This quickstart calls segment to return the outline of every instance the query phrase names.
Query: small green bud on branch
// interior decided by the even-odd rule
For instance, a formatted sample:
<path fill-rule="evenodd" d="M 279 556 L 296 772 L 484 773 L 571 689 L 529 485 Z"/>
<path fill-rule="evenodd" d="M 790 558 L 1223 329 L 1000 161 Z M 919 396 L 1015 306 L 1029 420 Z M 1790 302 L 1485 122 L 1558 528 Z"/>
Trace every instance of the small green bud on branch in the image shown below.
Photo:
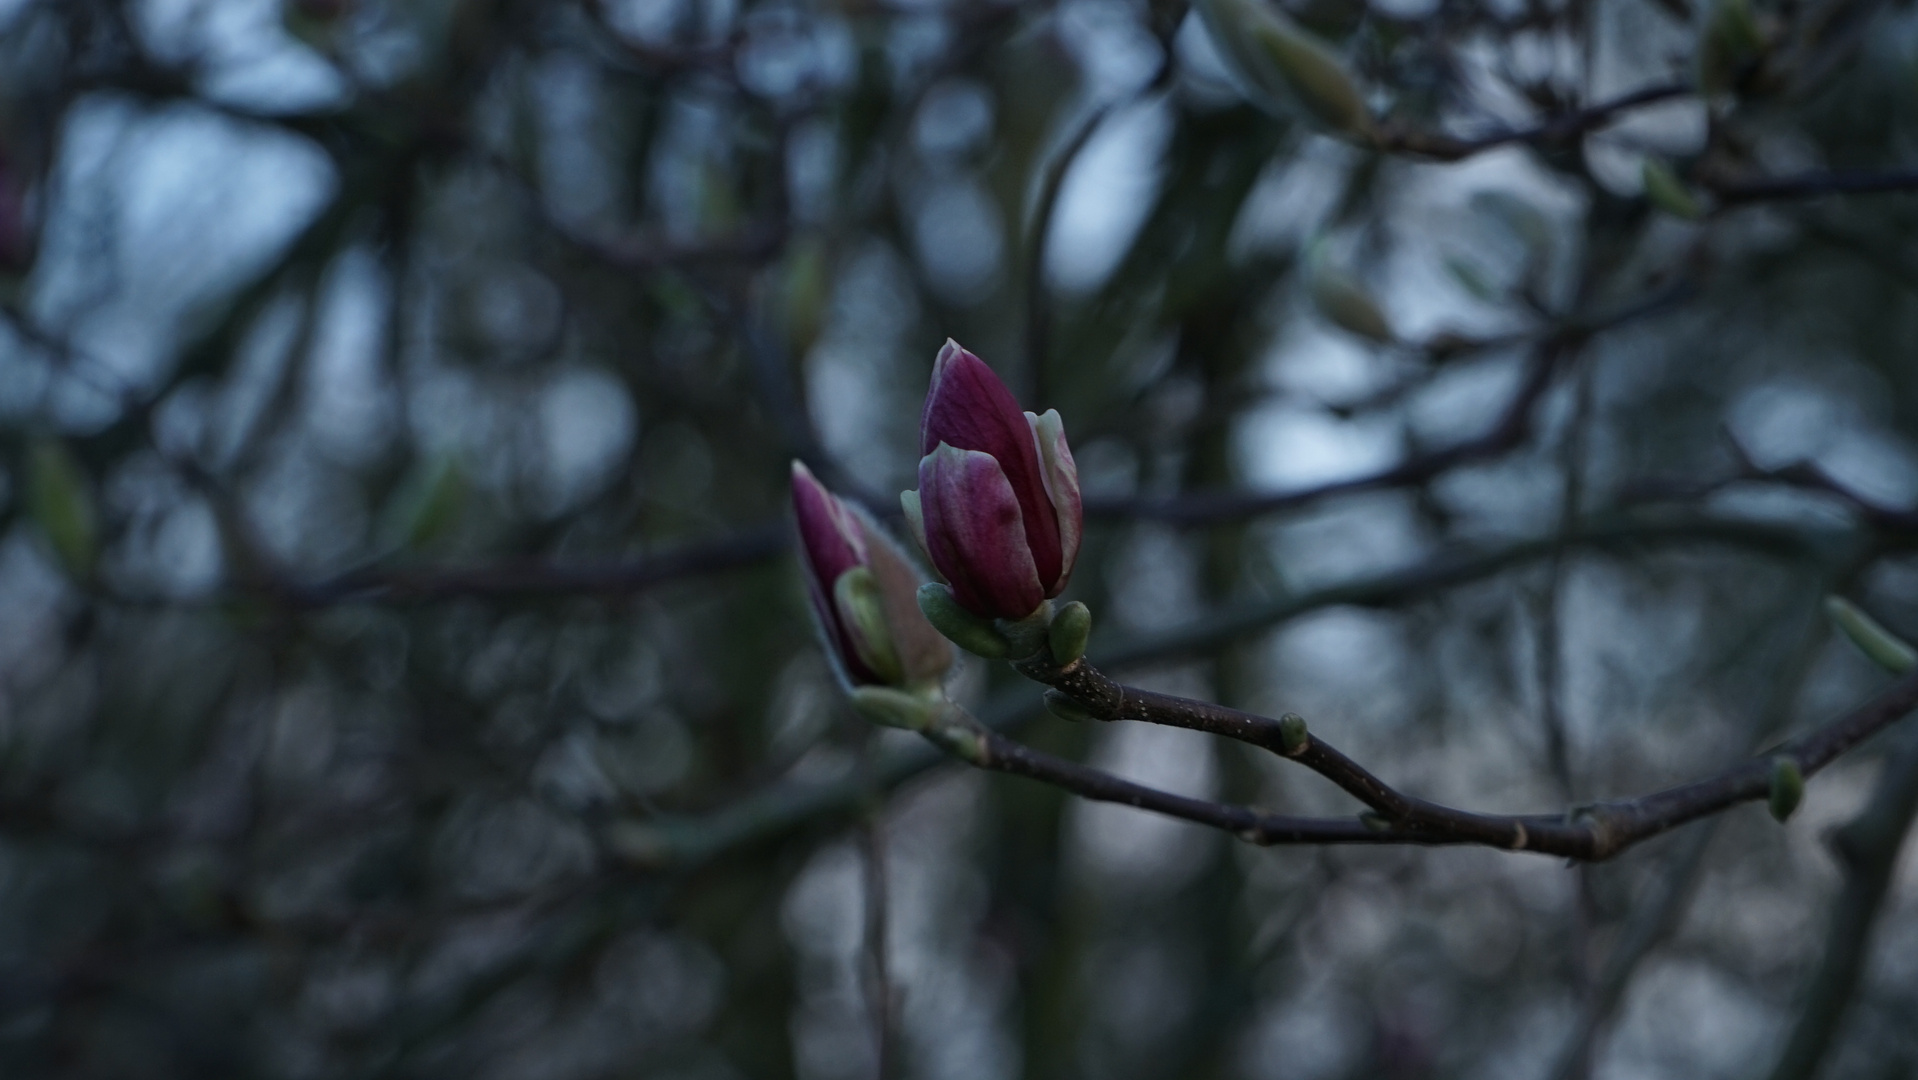
<path fill-rule="evenodd" d="M 1279 729 L 1282 752 L 1289 757 L 1296 757 L 1309 746 L 1310 738 L 1306 723 L 1302 717 L 1293 713 L 1286 713 L 1279 718 Z"/>
<path fill-rule="evenodd" d="M 1048 642 L 1053 661 L 1057 665 L 1063 667 L 1076 661 L 1084 655 L 1089 638 L 1092 622 L 1089 608 L 1082 602 L 1074 601 L 1062 606 L 1054 617 L 1048 630 Z"/>
<path fill-rule="evenodd" d="M 1780 823 L 1786 822 L 1802 801 L 1805 783 L 1802 771 L 1796 761 L 1789 756 L 1779 755 L 1772 760 L 1768 806 L 1771 816 Z"/>
<path fill-rule="evenodd" d="M 55 440 L 34 444 L 28 458 L 27 509 L 61 565 L 75 581 L 90 578 L 98 552 L 98 514 L 89 478 L 65 446 Z"/>

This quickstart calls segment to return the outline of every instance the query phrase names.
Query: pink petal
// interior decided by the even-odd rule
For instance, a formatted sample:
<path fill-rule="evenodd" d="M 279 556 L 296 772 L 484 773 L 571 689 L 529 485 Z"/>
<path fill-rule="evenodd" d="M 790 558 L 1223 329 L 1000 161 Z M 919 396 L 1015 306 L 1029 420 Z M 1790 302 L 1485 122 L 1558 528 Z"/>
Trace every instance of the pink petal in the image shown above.
<path fill-rule="evenodd" d="M 998 461 L 1019 506 L 1027 546 L 1042 581 L 1059 581 L 1064 569 L 1056 512 L 1047 494 L 1041 463 L 1026 416 L 1007 387 L 981 359 L 949 340 L 936 360 L 930 389 L 922 412 L 922 454 L 931 454 L 942 443 L 960 450 L 983 452 Z"/>
<path fill-rule="evenodd" d="M 849 510 L 819 482 L 802 463 L 795 461 L 792 466 L 792 493 L 800 546 L 800 563 L 813 611 L 836 663 L 855 685 L 876 682 L 878 677 L 860 660 L 850 633 L 839 616 L 833 599 L 832 586 L 846 570 L 865 564 L 867 556 L 863 534 Z"/>
<path fill-rule="evenodd" d="M 1047 589 L 1047 596 L 1057 596 L 1064 588 L 1074 567 L 1082 538 L 1083 514 L 1077 468 L 1064 434 L 1062 419 L 1056 410 L 1049 410 L 1040 417 L 1026 412 L 1041 462 L 1045 488 L 1058 522 L 1062 564 L 1060 573 Z"/>
<path fill-rule="evenodd" d="M 960 605 L 984 617 L 1022 618 L 1036 609 L 1046 597 L 1027 542 L 1020 505 L 999 463 L 989 454 L 942 445 L 920 461 L 920 498 L 930 557 L 951 585 Z"/>

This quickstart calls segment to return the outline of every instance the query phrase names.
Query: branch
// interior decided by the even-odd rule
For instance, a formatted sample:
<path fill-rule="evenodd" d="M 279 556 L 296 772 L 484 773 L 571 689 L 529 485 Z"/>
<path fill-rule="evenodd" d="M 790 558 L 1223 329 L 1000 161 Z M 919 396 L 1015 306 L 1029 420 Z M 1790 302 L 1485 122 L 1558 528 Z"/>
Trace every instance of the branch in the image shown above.
<path fill-rule="evenodd" d="M 1500 146 L 1522 144 L 1536 147 L 1566 143 L 1610 122 L 1621 112 L 1694 94 L 1696 87 L 1689 83 L 1674 83 L 1650 87 L 1548 120 L 1534 127 L 1501 131 L 1469 139 L 1447 135 L 1389 128 L 1380 135 L 1379 147 L 1389 152 L 1400 152 L 1441 161 L 1457 161 Z"/>
<path fill-rule="evenodd" d="M 1872 925 L 1893 878 L 1897 858 L 1918 809 L 1918 735 L 1908 733 L 1896 752 L 1886 761 L 1876 787 L 1863 813 L 1832 835 L 1830 844 L 1846 871 L 1845 884 L 1833 908 L 1822 962 L 1812 980 L 1801 1015 L 1771 1076 L 1773 1080 L 1803 1080 L 1812 1076 L 1832 1041 L 1864 969 Z"/>
<path fill-rule="evenodd" d="M 1329 779 L 1371 809 L 1365 820 L 1288 818 L 1156 793 L 1122 781 L 1093 783 L 1083 766 L 1052 761 L 1022 747 L 1015 750 L 988 740 L 983 766 L 1033 776 L 1095 799 L 1123 802 L 1229 830 L 1251 842 L 1263 844 L 1332 843 L 1470 844 L 1603 862 L 1644 840 L 1741 803 L 1768 797 L 1775 758 L 1790 757 L 1806 777 L 1918 707 L 1918 674 L 1907 676 L 1861 707 L 1822 728 L 1708 778 L 1622 802 L 1600 803 L 1556 815 L 1488 815 L 1448 807 L 1399 792 L 1314 734 L 1289 738 L 1282 721 L 1221 706 L 1119 685 L 1082 659 L 1059 668 L 1039 660 L 1016 665 L 1029 677 L 1062 691 L 1100 720 L 1137 720 L 1221 735 L 1264 748 L 1303 765 Z"/>
<path fill-rule="evenodd" d="M 1531 434 L 1533 413 L 1566 355 L 1600 332 L 1672 307 L 1693 295 L 1690 282 L 1680 282 L 1618 310 L 1593 319 L 1569 321 L 1550 331 L 1535 347 L 1521 383 L 1489 430 L 1478 436 L 1452 446 L 1414 456 L 1375 473 L 1285 493 L 1224 492 L 1196 493 L 1155 498 L 1087 498 L 1083 510 L 1092 517 L 1157 520 L 1187 526 L 1231 521 L 1296 508 L 1333 496 L 1424 484 L 1458 467 L 1495 458 L 1521 446 Z"/>
<path fill-rule="evenodd" d="M 1780 201 L 1815 198 L 1829 195 L 1894 193 L 1918 190 L 1918 170 L 1878 172 L 1819 172 L 1797 176 L 1738 182 L 1714 182 L 1706 180 L 1705 185 L 1722 205 L 1728 206 L 1767 201 Z"/>
<path fill-rule="evenodd" d="M 1491 550 L 1441 553 L 1418 565 L 1234 611 L 1222 611 L 1179 628 L 1095 650 L 1096 662 L 1115 669 L 1201 654 L 1311 611 L 1342 605 L 1386 606 L 1478 580 L 1551 554 L 1562 546 L 1599 546 L 1633 543 L 1699 542 L 1725 544 L 1794 559 L 1823 558 L 1854 539 L 1851 535 L 1756 523 L 1671 519 L 1661 522 L 1611 520 L 1585 524 L 1568 537 L 1526 541 Z M 944 760 L 930 745 L 914 742 L 875 754 L 872 766 L 829 781 L 785 779 L 725 805 L 702 812 L 616 820 L 601 835 L 609 853 L 621 861 L 647 869 L 699 867 L 728 853 L 788 835 L 824 818 L 843 819 L 867 806 L 874 793 L 890 790 L 930 770 Z M 1041 712 L 1030 693 L 1015 691 L 999 694 L 977 711 L 988 729 L 1014 732 Z"/>
<path fill-rule="evenodd" d="M 534 562 L 498 564 L 463 568 L 367 568 L 313 584 L 271 583 L 260 587 L 277 599 L 295 607 L 319 607 L 357 601 L 423 601 L 462 597 L 548 597 L 577 594 L 618 595 L 634 593 L 673 579 L 711 574 L 763 562 L 784 554 L 791 545 L 790 531 L 783 523 L 758 526 L 637 560 L 559 565 Z"/>

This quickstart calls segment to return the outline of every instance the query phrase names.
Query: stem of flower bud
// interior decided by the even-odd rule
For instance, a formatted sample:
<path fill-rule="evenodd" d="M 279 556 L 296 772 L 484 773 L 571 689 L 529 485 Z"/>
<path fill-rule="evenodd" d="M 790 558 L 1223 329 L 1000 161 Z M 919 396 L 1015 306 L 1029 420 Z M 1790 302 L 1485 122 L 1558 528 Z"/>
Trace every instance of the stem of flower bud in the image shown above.
<path fill-rule="evenodd" d="M 993 623 L 961 607 L 948 586 L 937 583 L 929 583 L 920 587 L 917 593 L 918 605 L 930 624 L 949 640 L 970 652 L 988 659 L 1004 659 L 1011 651 L 1005 638 Z"/>
<path fill-rule="evenodd" d="M 1050 630 L 1054 616 L 1052 601 L 1046 600 L 1031 614 L 1017 620 L 1003 619 L 995 620 L 994 625 L 1008 645 L 1007 658 L 1015 662 L 1033 657 L 1049 647 Z"/>

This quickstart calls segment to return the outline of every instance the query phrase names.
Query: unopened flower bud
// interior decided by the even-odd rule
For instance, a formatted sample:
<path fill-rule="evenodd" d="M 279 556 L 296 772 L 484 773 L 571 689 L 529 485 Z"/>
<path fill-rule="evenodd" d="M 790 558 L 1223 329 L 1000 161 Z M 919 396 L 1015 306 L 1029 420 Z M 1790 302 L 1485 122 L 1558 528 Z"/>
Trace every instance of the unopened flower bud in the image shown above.
<path fill-rule="evenodd" d="M 35 444 L 29 453 L 27 495 L 28 511 L 61 565 L 76 580 L 91 576 L 98 548 L 98 517 L 90 480 L 68 450 L 60 442 L 46 441 Z"/>
<path fill-rule="evenodd" d="M 815 618 L 835 671 L 847 686 L 924 686 L 936 684 L 951 665 L 951 648 L 921 615 L 915 594 L 921 578 L 905 555 L 879 525 L 861 511 L 832 495 L 800 462 L 793 463 L 792 487 L 802 569 Z"/>
<path fill-rule="evenodd" d="M 1285 113 L 1290 105 L 1301 108 L 1333 131 L 1363 140 L 1373 136 L 1373 121 L 1360 87 L 1335 52 L 1266 0 L 1199 0 L 1197 8 L 1222 58 L 1252 93 L 1254 102 L 1272 113 Z"/>
<path fill-rule="evenodd" d="M 1053 662 L 1060 667 L 1072 664 L 1084 655 L 1092 625 L 1090 610 L 1083 602 L 1073 601 L 1060 608 L 1048 628 L 1048 643 Z"/>
<path fill-rule="evenodd" d="M 935 568 L 946 578 L 960 607 L 983 618 L 1022 619 L 1065 588 L 1079 549 L 1083 520 L 1077 472 L 1056 410 L 1040 416 L 1021 410 L 1010 392 L 985 363 L 950 340 L 938 355 L 922 417 L 922 454 L 919 490 L 902 494 L 902 509 Z"/>
<path fill-rule="evenodd" d="M 1768 805 L 1769 813 L 1777 822 L 1784 823 L 1801 803 L 1804 792 L 1804 777 L 1798 764 L 1792 757 L 1781 755 L 1772 759 Z"/>
<path fill-rule="evenodd" d="M 1827 597 L 1825 604 L 1827 614 L 1844 634 L 1870 659 L 1891 673 L 1903 674 L 1918 664 L 1918 651 L 1848 600 L 1835 595 Z"/>

